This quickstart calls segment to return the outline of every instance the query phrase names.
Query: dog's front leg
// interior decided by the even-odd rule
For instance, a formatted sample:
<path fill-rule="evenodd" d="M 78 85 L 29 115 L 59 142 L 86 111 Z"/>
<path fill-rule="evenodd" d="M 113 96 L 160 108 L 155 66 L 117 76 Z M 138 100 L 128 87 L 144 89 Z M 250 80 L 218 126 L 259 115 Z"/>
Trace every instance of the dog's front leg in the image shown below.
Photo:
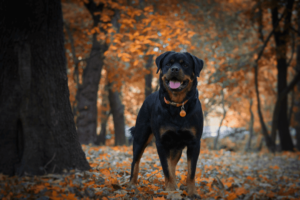
<path fill-rule="evenodd" d="M 197 162 L 200 151 L 200 140 L 198 141 L 196 141 L 187 146 L 187 152 L 188 166 L 187 185 L 187 190 L 188 196 L 194 196 L 199 197 L 199 195 L 196 190 L 195 183 L 195 177 Z"/>
<path fill-rule="evenodd" d="M 176 188 L 176 177 L 175 173 L 176 169 L 176 166 L 181 156 L 182 150 L 180 150 L 172 149 L 172 150 L 164 148 L 162 144 L 158 144 L 160 143 L 158 141 L 156 144 L 160 160 L 163 170 L 165 178 L 165 190 L 168 191 L 174 191 Z"/>

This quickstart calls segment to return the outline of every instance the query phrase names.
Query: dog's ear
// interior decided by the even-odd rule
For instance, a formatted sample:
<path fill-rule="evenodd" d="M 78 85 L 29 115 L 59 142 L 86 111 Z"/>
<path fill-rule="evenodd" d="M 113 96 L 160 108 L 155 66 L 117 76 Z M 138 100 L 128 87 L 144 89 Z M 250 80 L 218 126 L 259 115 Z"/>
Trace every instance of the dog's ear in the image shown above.
<path fill-rule="evenodd" d="M 156 61 L 157 68 L 157 72 L 156 72 L 157 74 L 162 67 L 161 64 L 162 66 L 162 62 L 165 57 L 171 53 L 172 53 L 172 51 L 168 51 L 162 54 L 157 57 L 155 63 Z"/>
<path fill-rule="evenodd" d="M 199 77 L 200 73 L 200 72 L 202 69 L 204 64 L 203 60 L 200 59 L 195 56 L 191 55 L 191 54 L 187 52 L 185 53 L 192 57 L 194 64 L 194 71 L 196 76 Z"/>

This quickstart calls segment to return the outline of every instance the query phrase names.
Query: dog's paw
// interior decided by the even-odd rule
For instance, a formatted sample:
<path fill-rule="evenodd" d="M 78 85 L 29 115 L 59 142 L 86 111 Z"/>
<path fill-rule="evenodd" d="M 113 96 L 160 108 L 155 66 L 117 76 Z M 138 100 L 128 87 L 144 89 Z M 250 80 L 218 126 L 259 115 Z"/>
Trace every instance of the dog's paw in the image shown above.
<path fill-rule="evenodd" d="M 131 181 L 128 182 L 123 185 L 126 185 L 128 187 L 132 187 L 137 185 L 137 182 Z"/>
<path fill-rule="evenodd" d="M 200 195 L 198 194 L 195 187 L 194 186 L 189 188 L 188 186 L 187 191 L 188 197 L 192 199 L 201 199 Z"/>
<path fill-rule="evenodd" d="M 175 191 L 176 189 L 176 183 L 174 182 L 166 182 L 165 187 L 165 191 Z"/>

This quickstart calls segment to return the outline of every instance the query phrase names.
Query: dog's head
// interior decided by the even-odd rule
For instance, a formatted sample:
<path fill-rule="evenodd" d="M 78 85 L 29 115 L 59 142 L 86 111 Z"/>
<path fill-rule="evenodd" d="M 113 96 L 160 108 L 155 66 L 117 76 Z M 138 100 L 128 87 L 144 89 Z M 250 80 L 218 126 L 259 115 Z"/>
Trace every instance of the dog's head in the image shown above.
<path fill-rule="evenodd" d="M 176 103 L 181 103 L 187 95 L 187 93 L 191 90 L 193 86 L 196 87 L 197 81 L 196 77 L 199 77 L 201 71 L 203 67 L 203 61 L 200 59 L 186 52 L 184 53 L 170 52 L 170 51 L 162 54 L 156 58 L 156 64 L 158 68 L 157 71 L 161 70 L 161 76 L 160 74 L 161 82 L 161 87 L 164 87 L 167 91 L 170 97 L 171 101 L 178 102 Z"/>

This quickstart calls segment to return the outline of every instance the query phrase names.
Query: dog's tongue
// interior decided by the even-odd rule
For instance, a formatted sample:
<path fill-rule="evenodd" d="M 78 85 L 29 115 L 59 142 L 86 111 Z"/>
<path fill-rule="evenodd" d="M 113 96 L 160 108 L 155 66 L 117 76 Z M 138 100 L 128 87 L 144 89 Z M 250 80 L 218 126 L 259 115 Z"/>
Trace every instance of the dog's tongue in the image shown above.
<path fill-rule="evenodd" d="M 175 89 L 179 88 L 180 86 L 180 82 L 178 81 L 170 81 L 169 84 L 170 88 Z"/>

